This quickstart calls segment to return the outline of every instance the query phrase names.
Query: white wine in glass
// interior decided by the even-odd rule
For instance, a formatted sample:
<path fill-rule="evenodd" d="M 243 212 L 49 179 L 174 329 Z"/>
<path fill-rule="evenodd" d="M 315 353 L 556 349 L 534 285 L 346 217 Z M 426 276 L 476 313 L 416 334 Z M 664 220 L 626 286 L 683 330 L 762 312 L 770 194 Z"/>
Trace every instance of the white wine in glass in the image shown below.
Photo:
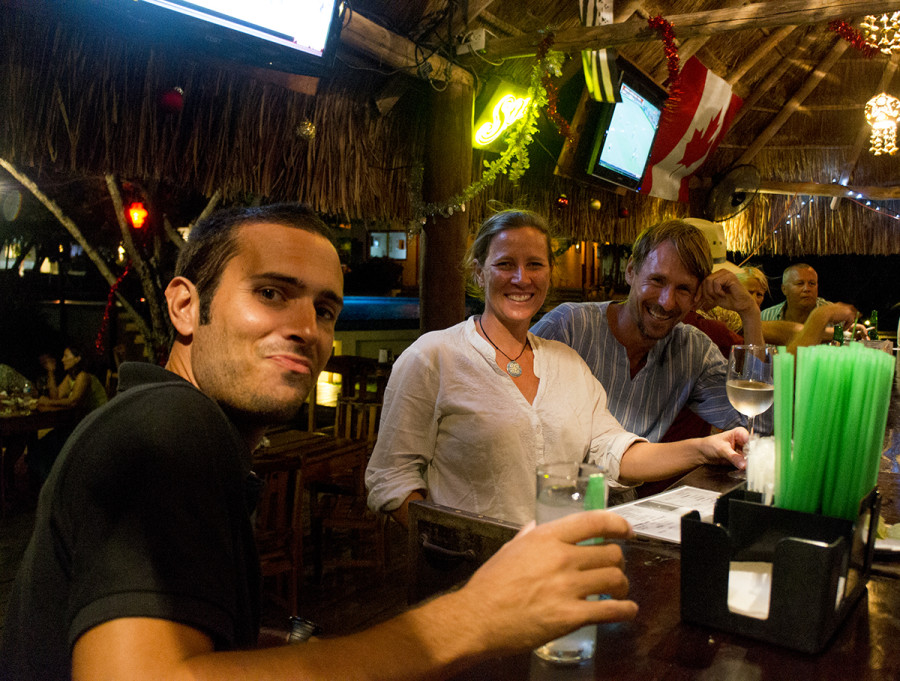
<path fill-rule="evenodd" d="M 748 417 L 750 436 L 753 437 L 753 417 L 764 412 L 772 405 L 774 396 L 773 359 L 776 352 L 775 346 L 767 345 L 735 345 L 731 347 L 726 383 L 726 392 L 731 403 L 736 410 Z"/>

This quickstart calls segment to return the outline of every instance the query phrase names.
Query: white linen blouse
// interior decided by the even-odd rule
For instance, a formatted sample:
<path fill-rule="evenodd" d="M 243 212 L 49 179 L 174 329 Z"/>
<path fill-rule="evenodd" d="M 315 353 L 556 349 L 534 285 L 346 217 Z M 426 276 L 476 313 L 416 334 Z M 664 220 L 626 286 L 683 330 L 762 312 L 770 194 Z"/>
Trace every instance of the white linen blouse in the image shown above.
<path fill-rule="evenodd" d="M 412 491 L 427 488 L 429 501 L 521 524 L 534 519 L 535 468 L 538 464 L 567 461 L 587 461 L 606 466 L 610 480 L 618 478 L 620 458 L 630 445 L 643 439 L 624 430 L 607 409 L 606 392 L 577 353 L 564 344 L 527 334 L 534 352 L 534 370 L 540 381 L 534 404 L 529 404 L 507 373 L 496 364 L 494 348 L 476 332 L 473 317 L 453 327 L 423 335 L 397 359 L 387 386 L 378 438 L 366 474 L 369 507 L 379 511 L 395 510 Z"/>

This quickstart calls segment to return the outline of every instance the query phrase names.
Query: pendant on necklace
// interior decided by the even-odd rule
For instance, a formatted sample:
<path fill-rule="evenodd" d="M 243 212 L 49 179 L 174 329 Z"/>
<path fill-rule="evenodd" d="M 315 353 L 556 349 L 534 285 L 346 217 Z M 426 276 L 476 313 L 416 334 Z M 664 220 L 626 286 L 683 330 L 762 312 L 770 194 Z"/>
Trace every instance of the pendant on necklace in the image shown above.
<path fill-rule="evenodd" d="M 508 374 L 514 378 L 519 377 L 522 373 L 522 369 L 518 362 L 512 359 L 506 366 L 506 370 Z"/>

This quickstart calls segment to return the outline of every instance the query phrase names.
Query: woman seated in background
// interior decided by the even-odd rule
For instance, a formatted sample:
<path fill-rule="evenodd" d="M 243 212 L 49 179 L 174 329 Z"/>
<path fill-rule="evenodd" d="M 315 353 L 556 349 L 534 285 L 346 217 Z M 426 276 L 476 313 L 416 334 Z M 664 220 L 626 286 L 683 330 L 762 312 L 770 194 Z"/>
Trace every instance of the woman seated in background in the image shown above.
<path fill-rule="evenodd" d="M 46 389 L 48 394 L 38 400 L 37 410 L 46 411 L 65 409 L 79 409 L 85 414 L 107 402 L 107 396 L 103 386 L 95 375 L 86 371 L 83 365 L 82 354 L 71 346 L 67 346 L 62 355 L 62 365 L 65 372 L 63 379 L 57 384 L 56 371 L 57 365 L 55 357 L 48 355 L 41 356 L 41 365 L 46 373 Z"/>
<path fill-rule="evenodd" d="M 46 389 L 48 394 L 40 397 L 37 403 L 37 410 L 44 411 L 73 410 L 73 420 L 65 426 L 58 426 L 42 437 L 35 446 L 31 447 L 26 457 L 26 463 L 30 472 L 37 483 L 43 483 L 65 442 L 81 418 L 107 401 L 107 396 L 104 388 L 97 377 L 84 368 L 81 352 L 72 346 L 67 346 L 62 355 L 62 364 L 65 374 L 58 384 L 56 375 L 57 363 L 55 358 L 49 355 L 42 356 L 39 361 L 46 374 Z"/>
<path fill-rule="evenodd" d="M 747 441 L 747 430 L 739 428 L 709 437 L 668 444 L 652 444 L 624 430 L 607 409 L 606 392 L 577 353 L 560 342 L 539 338 L 527 331 L 548 294 L 553 264 L 551 237 L 542 217 L 526 211 L 503 211 L 484 221 L 464 261 L 472 281 L 484 294 L 484 313 L 444 330 L 424 334 L 397 359 L 386 389 L 380 431 L 366 474 L 370 508 L 389 513 L 405 527 L 409 501 L 427 497 L 436 503 L 521 524 L 534 518 L 535 466 L 552 462 L 587 461 L 606 466 L 612 490 L 672 476 L 708 462 L 745 465 L 739 449 Z"/>
<path fill-rule="evenodd" d="M 757 306 L 761 308 L 766 295 L 769 293 L 769 285 L 767 277 L 763 271 L 759 268 L 751 266 L 746 266 L 741 268 L 736 275 L 738 279 L 744 287 L 755 299 Z"/>

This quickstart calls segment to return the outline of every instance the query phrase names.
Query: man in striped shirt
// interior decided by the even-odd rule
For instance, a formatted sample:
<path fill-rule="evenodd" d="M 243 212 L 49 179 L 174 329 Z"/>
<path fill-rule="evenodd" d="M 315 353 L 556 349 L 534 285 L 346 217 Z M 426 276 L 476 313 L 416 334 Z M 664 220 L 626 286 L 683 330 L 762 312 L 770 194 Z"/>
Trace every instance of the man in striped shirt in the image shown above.
<path fill-rule="evenodd" d="M 625 429 L 658 443 L 684 405 L 689 407 L 706 421 L 724 430 L 745 423 L 745 418 L 732 407 L 725 392 L 727 361 L 711 340 L 699 329 L 680 323 L 688 312 L 698 308 L 701 301 L 736 311 L 743 318 L 745 343 L 763 343 L 759 307 L 731 271 L 723 269 L 713 272 L 708 242 L 699 229 L 681 220 L 669 220 L 644 230 L 637 238 L 624 275 L 631 288 L 627 299 L 620 303 L 566 303 L 552 310 L 531 328 L 534 334 L 566 343 L 580 354 L 607 392 L 609 409 Z"/>

